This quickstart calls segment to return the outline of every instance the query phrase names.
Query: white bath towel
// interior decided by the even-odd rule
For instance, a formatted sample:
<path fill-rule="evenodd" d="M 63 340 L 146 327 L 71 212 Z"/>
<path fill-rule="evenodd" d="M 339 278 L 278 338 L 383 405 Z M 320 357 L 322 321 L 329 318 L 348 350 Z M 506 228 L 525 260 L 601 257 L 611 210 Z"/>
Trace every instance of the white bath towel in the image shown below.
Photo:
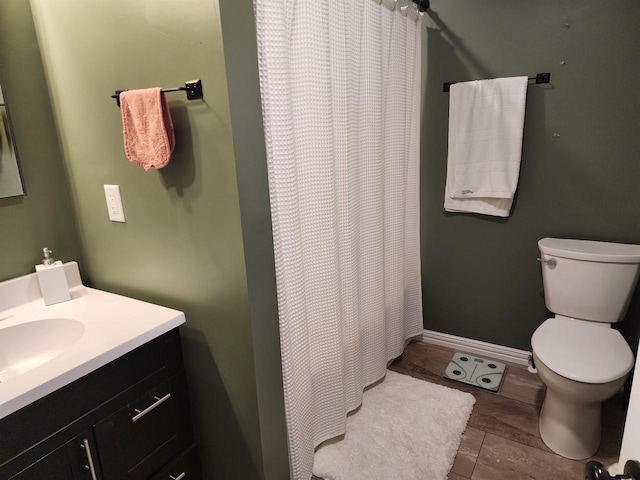
<path fill-rule="evenodd" d="M 449 132 L 447 172 L 444 207 L 446 211 L 478 213 L 504 217 L 509 215 L 519 176 L 521 156 L 527 83 L 527 77 L 513 77 L 452 84 L 450 93 Z"/>

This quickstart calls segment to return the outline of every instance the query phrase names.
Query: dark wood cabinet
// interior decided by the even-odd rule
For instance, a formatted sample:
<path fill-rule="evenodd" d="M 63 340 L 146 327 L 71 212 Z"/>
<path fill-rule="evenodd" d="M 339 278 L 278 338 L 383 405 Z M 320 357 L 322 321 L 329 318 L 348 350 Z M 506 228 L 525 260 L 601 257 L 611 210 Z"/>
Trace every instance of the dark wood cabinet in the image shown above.
<path fill-rule="evenodd" d="M 179 335 L 177 329 L 159 337 L 80 379 L 0 420 L 0 480 L 169 480 L 173 479 L 201 480 L 199 458 L 194 444 L 185 373 L 183 369 Z"/>

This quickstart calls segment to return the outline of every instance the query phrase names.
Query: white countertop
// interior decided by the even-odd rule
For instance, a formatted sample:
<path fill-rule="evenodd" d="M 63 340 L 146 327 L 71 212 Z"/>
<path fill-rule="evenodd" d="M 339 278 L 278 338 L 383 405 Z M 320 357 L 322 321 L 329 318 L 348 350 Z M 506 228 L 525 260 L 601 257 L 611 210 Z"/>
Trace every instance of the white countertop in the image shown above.
<path fill-rule="evenodd" d="M 77 263 L 69 262 L 65 267 L 72 300 L 45 307 L 40 295 L 36 274 L 28 275 L 0 283 L 0 329 L 40 319 L 61 318 L 79 320 L 84 326 L 84 333 L 73 345 L 54 358 L 43 364 L 0 383 L 0 419 L 97 369 L 153 339 L 186 322 L 182 312 L 118 295 L 86 287 L 81 284 Z M 0 343 L 0 357 L 3 347 Z"/>

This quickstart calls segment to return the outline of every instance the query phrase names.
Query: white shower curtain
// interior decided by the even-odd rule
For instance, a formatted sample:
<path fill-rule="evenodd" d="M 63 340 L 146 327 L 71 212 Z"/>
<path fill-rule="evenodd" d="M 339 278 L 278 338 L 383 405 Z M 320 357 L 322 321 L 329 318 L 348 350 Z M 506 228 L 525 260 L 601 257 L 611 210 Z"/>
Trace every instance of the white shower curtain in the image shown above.
<path fill-rule="evenodd" d="M 401 8 L 391 0 L 255 0 L 260 73 L 274 240 L 286 415 L 291 473 L 294 480 L 310 480 L 315 445 L 345 432 L 346 414 L 361 403 L 363 388 L 384 377 L 388 361 L 402 353 L 406 339 L 422 332 L 419 242 L 419 130 L 421 31 L 421 15 L 411 6 Z"/>

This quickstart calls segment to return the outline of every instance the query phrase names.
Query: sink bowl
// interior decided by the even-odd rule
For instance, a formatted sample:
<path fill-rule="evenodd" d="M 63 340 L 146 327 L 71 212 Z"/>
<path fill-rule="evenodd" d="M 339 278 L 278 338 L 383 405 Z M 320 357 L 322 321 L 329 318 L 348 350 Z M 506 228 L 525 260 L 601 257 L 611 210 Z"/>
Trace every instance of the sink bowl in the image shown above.
<path fill-rule="evenodd" d="M 39 320 L 30 321 L 2 328 L 0 326 L 0 382 L 4 382 L 11 378 L 22 374 L 52 360 L 64 352 L 81 338 L 85 330 L 84 324 L 77 320 L 66 318 L 48 318 Z"/>

